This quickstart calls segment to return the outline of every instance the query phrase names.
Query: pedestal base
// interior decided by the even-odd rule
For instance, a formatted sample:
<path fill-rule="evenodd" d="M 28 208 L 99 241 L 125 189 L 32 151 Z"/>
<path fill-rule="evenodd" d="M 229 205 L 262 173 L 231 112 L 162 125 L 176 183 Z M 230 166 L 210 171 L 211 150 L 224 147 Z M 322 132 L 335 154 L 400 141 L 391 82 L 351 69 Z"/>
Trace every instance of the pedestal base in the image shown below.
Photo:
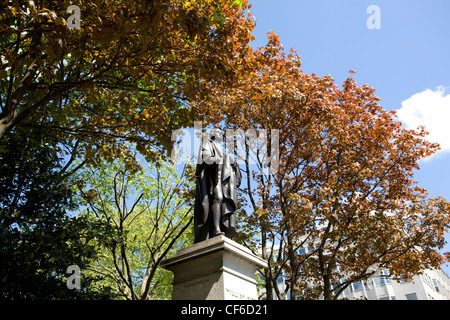
<path fill-rule="evenodd" d="M 255 272 L 259 269 L 267 267 L 266 261 L 252 254 L 251 251 L 228 238 L 224 236 L 218 236 L 195 244 L 178 251 L 174 257 L 164 260 L 161 264 L 162 267 L 171 271 L 174 273 L 173 291 L 173 300 L 255 300 L 258 298 L 255 278 Z"/>

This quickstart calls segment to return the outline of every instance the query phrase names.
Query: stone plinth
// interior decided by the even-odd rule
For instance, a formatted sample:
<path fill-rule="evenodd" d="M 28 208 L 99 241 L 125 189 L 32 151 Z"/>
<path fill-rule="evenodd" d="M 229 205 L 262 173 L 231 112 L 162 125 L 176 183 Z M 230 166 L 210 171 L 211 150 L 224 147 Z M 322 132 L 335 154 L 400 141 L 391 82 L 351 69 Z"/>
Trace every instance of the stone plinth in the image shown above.
<path fill-rule="evenodd" d="M 161 264 L 162 267 L 171 271 L 174 273 L 173 291 L 173 300 L 250 300 L 257 299 L 257 293 L 255 277 L 255 272 L 259 269 L 264 268 L 268 265 L 265 261 L 251 253 L 251 251 L 224 236 L 219 236 L 197 243 L 191 246 L 179 250 L 174 257 L 164 260 Z"/>

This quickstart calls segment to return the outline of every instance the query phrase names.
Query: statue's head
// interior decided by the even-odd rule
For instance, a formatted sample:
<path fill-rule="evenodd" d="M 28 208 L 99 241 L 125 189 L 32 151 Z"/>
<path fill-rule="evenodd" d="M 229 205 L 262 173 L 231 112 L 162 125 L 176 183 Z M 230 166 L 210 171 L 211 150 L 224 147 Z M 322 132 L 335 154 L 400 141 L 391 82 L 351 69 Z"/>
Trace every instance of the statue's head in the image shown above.
<path fill-rule="evenodd" d="M 224 141 L 223 140 L 223 136 L 222 131 L 218 128 L 214 128 L 209 131 L 209 138 L 210 140 L 214 140 L 220 142 Z"/>

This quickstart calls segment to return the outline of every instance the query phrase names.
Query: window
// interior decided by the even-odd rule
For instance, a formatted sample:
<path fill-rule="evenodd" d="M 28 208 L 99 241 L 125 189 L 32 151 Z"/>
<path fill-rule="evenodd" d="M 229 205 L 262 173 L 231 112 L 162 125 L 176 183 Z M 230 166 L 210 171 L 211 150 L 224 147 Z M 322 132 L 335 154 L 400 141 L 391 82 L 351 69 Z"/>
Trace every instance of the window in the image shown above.
<path fill-rule="evenodd" d="M 417 295 L 416 293 L 411 293 L 413 294 L 406 294 L 405 296 L 407 300 L 418 300 Z"/>
<path fill-rule="evenodd" d="M 374 279 L 373 277 L 373 285 L 376 287 L 378 287 L 386 284 L 384 282 L 380 277 L 375 277 Z"/>
<path fill-rule="evenodd" d="M 354 282 L 353 285 L 354 291 L 357 291 L 362 290 L 362 285 L 361 281 L 356 281 L 358 282 Z"/>
<path fill-rule="evenodd" d="M 372 280 L 374 280 L 375 286 L 379 287 L 380 286 L 384 286 L 386 285 L 385 280 L 381 277 L 376 277 Z"/>
<path fill-rule="evenodd" d="M 367 280 L 362 280 L 363 284 L 365 289 L 368 290 L 369 289 Z"/>
<path fill-rule="evenodd" d="M 436 279 L 431 280 L 433 281 L 434 287 L 436 292 L 440 292 L 438 284 Z"/>
<path fill-rule="evenodd" d="M 388 270 L 383 269 L 382 271 L 381 269 L 381 275 L 382 279 L 384 279 L 385 284 L 389 284 L 391 283 L 391 279 L 389 278 L 389 274 Z"/>

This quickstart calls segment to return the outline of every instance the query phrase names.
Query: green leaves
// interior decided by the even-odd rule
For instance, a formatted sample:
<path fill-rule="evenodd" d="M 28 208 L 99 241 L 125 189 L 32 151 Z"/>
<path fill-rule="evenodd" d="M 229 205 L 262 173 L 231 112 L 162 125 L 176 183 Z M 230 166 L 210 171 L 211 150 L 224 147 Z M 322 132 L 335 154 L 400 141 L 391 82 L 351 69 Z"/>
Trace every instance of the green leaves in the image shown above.
<path fill-rule="evenodd" d="M 143 168 L 138 172 L 130 172 L 125 162 L 118 159 L 109 164 L 105 162 L 96 168 L 89 167 L 77 174 L 77 181 L 84 181 L 77 186 L 82 196 L 81 202 L 84 206 L 83 212 L 92 218 L 99 218 L 105 227 L 92 244 L 98 248 L 98 256 L 92 264 L 93 274 L 108 274 L 101 284 L 118 288 L 116 293 L 126 299 L 154 299 L 169 298 L 171 293 L 171 275 L 158 267 L 160 261 L 176 248 L 190 242 L 191 230 L 188 229 L 192 220 L 191 206 L 193 200 L 185 196 L 193 189 L 193 184 L 185 173 L 161 160 L 154 165 L 141 161 L 139 165 Z"/>
<path fill-rule="evenodd" d="M 81 216 L 74 218 L 69 216 L 69 212 L 77 208 L 68 180 L 65 176 L 66 172 L 58 155 L 58 149 L 54 147 L 45 130 L 17 130 L 12 134 L 8 134 L 2 139 L 0 156 L 3 160 L 0 166 L 0 241 L 2 248 L 0 252 L 0 268 L 1 280 L 0 296 L 4 299 L 70 299 L 74 298 L 105 297 L 91 288 L 93 279 L 83 279 L 83 288 L 75 291 L 68 290 L 65 280 L 67 266 L 76 264 L 84 271 L 87 262 L 95 253 L 94 248 L 83 241 L 87 237 L 92 237 L 90 230 L 93 221 Z"/>

